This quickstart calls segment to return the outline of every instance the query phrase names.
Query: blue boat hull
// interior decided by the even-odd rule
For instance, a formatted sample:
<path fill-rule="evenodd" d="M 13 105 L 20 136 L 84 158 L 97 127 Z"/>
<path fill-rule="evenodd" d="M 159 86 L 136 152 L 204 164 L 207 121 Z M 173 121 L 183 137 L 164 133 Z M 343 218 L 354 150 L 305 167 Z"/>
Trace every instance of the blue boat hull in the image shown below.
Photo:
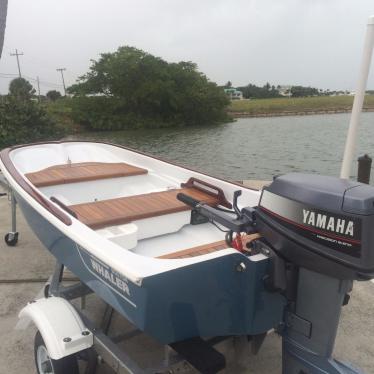
<path fill-rule="evenodd" d="M 253 335 L 263 333 L 277 326 L 282 319 L 285 300 L 280 294 L 267 292 L 264 288 L 263 279 L 269 269 L 269 259 L 253 261 L 240 253 L 231 254 L 159 274 L 145 278 L 141 286 L 136 285 L 117 273 L 106 264 L 91 255 L 86 249 L 81 247 L 51 224 L 22 198 L 16 194 L 17 201 L 28 223 L 38 238 L 53 255 L 101 298 L 137 327 L 162 343 L 166 344 L 198 336 Z M 237 271 L 240 263 L 245 265 L 245 271 Z"/>

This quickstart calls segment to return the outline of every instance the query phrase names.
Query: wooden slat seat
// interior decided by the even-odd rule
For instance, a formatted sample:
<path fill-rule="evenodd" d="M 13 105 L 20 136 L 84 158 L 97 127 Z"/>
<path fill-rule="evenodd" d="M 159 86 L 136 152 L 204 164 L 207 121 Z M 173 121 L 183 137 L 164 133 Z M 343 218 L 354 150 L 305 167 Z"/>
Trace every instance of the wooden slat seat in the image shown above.
<path fill-rule="evenodd" d="M 224 249 L 229 248 L 225 240 L 221 240 L 223 241 L 219 241 L 187 249 L 178 251 L 157 257 L 160 259 L 180 259 L 198 256 L 206 254 Z M 252 241 L 260 238 L 260 234 L 251 234 L 243 237 L 243 244 L 245 245 Z"/>
<path fill-rule="evenodd" d="M 227 248 L 228 248 L 228 246 L 224 239 L 223 241 L 219 241 L 187 249 L 171 253 L 161 256 L 157 257 L 160 259 L 179 259 L 193 257 L 213 252 Z"/>
<path fill-rule="evenodd" d="M 147 174 L 148 170 L 124 163 L 112 163 L 90 162 L 86 162 L 82 163 L 74 163 L 59 165 L 55 165 L 40 171 L 24 174 L 35 187 L 43 187 L 64 184 L 111 178 L 133 176 Z"/>
<path fill-rule="evenodd" d="M 142 219 L 168 214 L 190 210 L 190 208 L 176 198 L 176 195 L 181 192 L 212 206 L 219 204 L 219 197 L 211 195 L 196 188 L 183 188 L 164 191 L 112 199 L 68 206 L 70 210 L 75 213 L 77 217 L 81 222 L 94 229 L 102 228 L 115 225 L 123 224 Z"/>

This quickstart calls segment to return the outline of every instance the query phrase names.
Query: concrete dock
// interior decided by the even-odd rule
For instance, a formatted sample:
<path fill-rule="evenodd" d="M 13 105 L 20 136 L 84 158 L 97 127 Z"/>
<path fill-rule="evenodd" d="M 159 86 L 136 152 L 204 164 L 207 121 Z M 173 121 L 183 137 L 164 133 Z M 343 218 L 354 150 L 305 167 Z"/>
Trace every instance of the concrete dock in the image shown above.
<path fill-rule="evenodd" d="M 12 248 L 5 245 L 3 238 L 10 228 L 10 204 L 7 197 L 0 197 L 0 204 L 0 342 L 0 374 L 30 374 L 36 372 L 34 364 L 33 351 L 33 341 L 36 328 L 32 326 L 25 330 L 15 330 L 18 312 L 28 301 L 32 300 L 44 284 L 38 280 L 46 278 L 51 274 L 54 264 L 54 260 L 35 237 L 23 219 L 22 214 L 18 210 L 18 229 L 20 236 L 18 245 Z M 342 320 L 338 333 L 335 355 L 344 361 L 349 361 L 355 365 L 360 367 L 368 374 L 374 373 L 374 284 L 370 282 L 360 283 L 356 281 L 350 302 L 343 310 Z M 275 334 L 270 334 L 266 340 L 262 349 L 257 356 L 252 356 L 248 348 L 241 344 L 240 339 L 227 341 L 221 346 L 221 350 L 226 354 L 229 365 L 225 373 L 277 374 L 281 373 L 281 339 Z M 140 337 L 136 345 L 130 346 L 144 363 L 154 360 L 162 351 L 162 347 L 145 337 Z M 92 309 L 99 318 L 102 312 L 102 306 L 93 294 L 88 300 L 88 309 Z M 103 365 L 99 365 L 98 374 L 111 373 L 110 369 Z M 323 313 L 323 304 L 320 311 Z"/>

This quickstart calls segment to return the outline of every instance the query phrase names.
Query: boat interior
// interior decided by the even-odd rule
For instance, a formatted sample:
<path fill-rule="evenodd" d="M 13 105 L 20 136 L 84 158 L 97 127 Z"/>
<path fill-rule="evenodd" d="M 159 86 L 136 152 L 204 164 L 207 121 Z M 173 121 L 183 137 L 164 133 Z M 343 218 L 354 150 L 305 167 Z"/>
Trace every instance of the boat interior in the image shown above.
<path fill-rule="evenodd" d="M 224 238 L 224 233 L 201 217 L 194 217 L 189 207 L 177 199 L 176 195 L 181 192 L 209 205 L 231 208 L 231 204 L 227 199 L 222 189 L 202 179 L 190 177 L 183 181 L 179 181 L 174 178 L 133 164 L 121 162 L 71 162 L 69 158 L 67 163 L 54 165 L 24 174 L 30 183 L 62 209 L 100 235 L 123 248 L 143 256 L 164 259 L 177 259 L 198 256 L 228 248 Z"/>

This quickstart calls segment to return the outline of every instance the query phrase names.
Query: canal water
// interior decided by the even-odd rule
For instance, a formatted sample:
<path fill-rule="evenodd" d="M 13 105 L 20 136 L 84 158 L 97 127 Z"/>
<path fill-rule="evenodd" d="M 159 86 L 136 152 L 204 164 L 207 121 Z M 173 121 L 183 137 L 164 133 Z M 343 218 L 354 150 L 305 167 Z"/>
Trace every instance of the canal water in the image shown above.
<path fill-rule="evenodd" d="M 105 132 L 85 134 L 84 139 L 106 141 L 125 145 L 204 172 L 232 180 L 255 179 L 271 180 L 274 175 L 296 171 L 338 176 L 350 117 L 349 113 L 323 115 L 285 117 L 251 118 L 239 119 L 235 122 L 212 127 L 196 128 L 139 130 L 115 132 Z M 374 157 L 374 113 L 363 113 L 361 120 L 357 156 L 366 153 Z"/>

